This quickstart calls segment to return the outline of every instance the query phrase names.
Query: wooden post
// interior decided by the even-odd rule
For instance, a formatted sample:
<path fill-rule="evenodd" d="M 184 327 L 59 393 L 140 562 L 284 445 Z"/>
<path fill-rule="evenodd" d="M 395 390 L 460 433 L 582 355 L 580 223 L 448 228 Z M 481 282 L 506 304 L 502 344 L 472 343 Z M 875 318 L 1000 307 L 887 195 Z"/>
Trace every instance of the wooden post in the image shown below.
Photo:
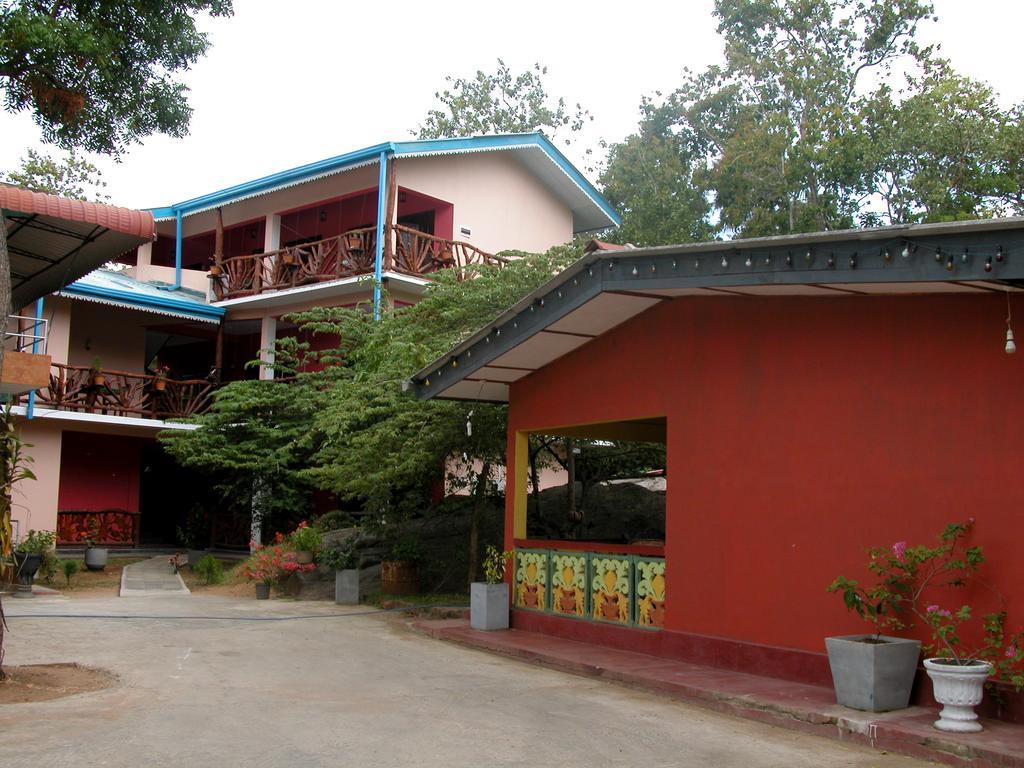
<path fill-rule="evenodd" d="M 394 246 L 394 226 L 397 201 L 396 158 L 392 157 L 387 170 L 386 212 L 384 256 L 385 260 L 384 268 L 388 271 L 393 270 L 395 253 Z"/>
<path fill-rule="evenodd" d="M 218 266 L 222 265 L 223 256 L 224 234 L 224 230 L 222 212 L 221 207 L 215 208 L 216 220 L 214 254 L 214 264 Z"/>
<path fill-rule="evenodd" d="M 214 366 L 214 384 L 220 384 L 222 379 L 223 351 L 224 329 L 222 320 L 217 329 L 215 345 Z"/>

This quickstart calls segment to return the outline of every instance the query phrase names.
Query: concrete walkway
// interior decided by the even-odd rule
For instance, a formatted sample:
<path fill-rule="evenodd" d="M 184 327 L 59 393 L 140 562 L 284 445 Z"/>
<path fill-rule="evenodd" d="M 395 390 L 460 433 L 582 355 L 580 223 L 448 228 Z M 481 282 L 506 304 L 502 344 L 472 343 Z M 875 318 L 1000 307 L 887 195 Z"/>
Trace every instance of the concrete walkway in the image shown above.
<path fill-rule="evenodd" d="M 932 727 L 938 711 L 921 706 L 889 713 L 862 712 L 837 705 L 832 689 L 698 665 L 520 630 L 483 632 L 472 630 L 467 620 L 417 621 L 413 627 L 430 636 L 557 669 L 613 681 L 659 693 L 713 710 L 797 731 L 852 742 L 949 765 L 976 768 L 1024 768 L 1024 726 L 985 719 L 985 731 L 977 734 L 957 734 L 938 731 Z"/>
<path fill-rule="evenodd" d="M 19 601 L 8 618 L 6 665 L 71 662 L 108 669 L 119 677 L 117 687 L 39 703 L 0 705 L 0 766 L 40 765 L 55 768 L 213 765 L 255 768 L 358 766 L 362 768 L 453 768 L 561 766 L 579 768 L 927 768 L 923 762 L 732 717 L 596 679 L 588 679 L 429 639 L 408 630 L 403 617 L 325 603 L 227 598 L 199 593 L 161 598 L 78 598 L 57 605 L 43 600 Z"/>
<path fill-rule="evenodd" d="M 159 556 L 123 567 L 120 589 L 120 597 L 135 597 L 190 593 L 179 574 L 175 573 L 168 556 Z"/>

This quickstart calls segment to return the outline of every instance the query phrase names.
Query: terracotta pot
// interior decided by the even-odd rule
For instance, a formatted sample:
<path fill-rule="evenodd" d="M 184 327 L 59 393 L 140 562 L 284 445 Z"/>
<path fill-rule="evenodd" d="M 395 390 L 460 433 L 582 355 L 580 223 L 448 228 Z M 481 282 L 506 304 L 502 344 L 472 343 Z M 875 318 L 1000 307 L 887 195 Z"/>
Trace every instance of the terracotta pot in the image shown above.
<path fill-rule="evenodd" d="M 526 584 L 524 586 L 523 603 L 525 607 L 532 608 L 541 608 L 540 604 L 539 593 L 537 584 Z"/>
<path fill-rule="evenodd" d="M 601 610 L 604 619 L 619 621 L 619 594 L 610 595 L 606 594 L 602 602 Z"/>
<path fill-rule="evenodd" d="M 296 553 L 296 562 L 299 564 L 309 564 L 313 562 L 314 556 L 312 551 L 304 550 L 298 550 Z"/>
<path fill-rule="evenodd" d="M 652 600 L 650 607 L 650 618 L 652 626 L 660 627 L 664 627 L 665 613 L 665 601 Z"/>
<path fill-rule="evenodd" d="M 362 252 L 363 249 L 362 244 L 362 236 L 355 234 L 346 236 L 347 249 L 351 252 Z"/>
<path fill-rule="evenodd" d="M 153 382 L 153 386 L 154 390 L 158 392 L 162 392 L 166 390 L 167 383 L 166 379 L 162 378 L 156 378 Z"/>
<path fill-rule="evenodd" d="M 566 591 L 563 590 L 559 600 L 559 608 L 562 613 L 576 613 L 576 593 L 574 589 Z"/>
<path fill-rule="evenodd" d="M 106 378 L 104 374 L 94 373 L 91 377 L 91 382 L 93 386 L 99 387 L 104 386 L 106 382 Z"/>
<path fill-rule="evenodd" d="M 208 274 L 209 277 L 220 277 L 223 273 L 223 268 L 219 265 L 215 264 L 209 267 Z"/>
<path fill-rule="evenodd" d="M 418 571 L 415 563 L 383 560 L 381 564 L 381 590 L 382 594 L 401 595 L 417 594 L 419 592 Z"/>
<path fill-rule="evenodd" d="M 284 265 L 293 265 L 295 262 L 295 254 L 291 252 L 285 252 L 281 254 L 281 260 Z"/>

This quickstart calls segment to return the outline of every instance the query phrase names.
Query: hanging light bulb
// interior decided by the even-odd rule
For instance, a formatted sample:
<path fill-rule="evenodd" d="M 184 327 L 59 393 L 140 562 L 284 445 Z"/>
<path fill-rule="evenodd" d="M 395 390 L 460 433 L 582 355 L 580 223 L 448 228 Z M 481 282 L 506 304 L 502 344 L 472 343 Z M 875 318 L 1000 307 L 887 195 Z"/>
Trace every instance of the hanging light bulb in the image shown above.
<path fill-rule="evenodd" d="M 749 256 L 748 256 L 745 261 L 745 266 L 749 268 L 753 266 L 753 262 L 751 257 Z"/>
<path fill-rule="evenodd" d="M 967 247 L 965 247 L 961 256 L 961 263 L 966 265 L 969 261 L 969 252 Z"/>
<path fill-rule="evenodd" d="M 807 263 L 810 264 L 813 260 L 814 256 L 812 250 L 808 249 L 805 256 Z"/>
<path fill-rule="evenodd" d="M 857 265 L 857 254 L 852 254 L 849 260 L 849 265 L 851 269 L 856 269 Z"/>
<path fill-rule="evenodd" d="M 830 254 L 827 261 L 827 265 L 831 268 L 835 266 L 835 261 L 834 254 Z"/>
<path fill-rule="evenodd" d="M 993 268 L 992 256 L 987 256 L 984 266 L 984 270 L 987 272 L 991 272 Z"/>
<path fill-rule="evenodd" d="M 637 276 L 638 274 L 638 270 L 637 266 L 634 265 L 631 271 L 632 276 Z"/>
<path fill-rule="evenodd" d="M 999 246 L 997 250 L 996 257 L 996 262 L 1002 263 L 1005 258 L 1005 254 L 1003 250 L 1002 246 Z"/>
<path fill-rule="evenodd" d="M 909 259 L 911 255 L 911 251 L 909 243 L 906 243 L 901 251 L 901 255 L 903 259 Z"/>
<path fill-rule="evenodd" d="M 1014 336 L 1011 325 L 1012 315 L 1010 303 L 1010 296 L 1008 288 L 1006 291 L 1007 311 L 1007 316 L 1006 320 L 1007 324 L 1006 338 L 1005 343 L 1004 350 L 1006 354 L 1014 354 L 1016 351 L 1016 345 L 1014 340 Z"/>
<path fill-rule="evenodd" d="M 942 261 L 942 254 L 941 249 L 937 248 L 936 248 L 935 253 L 935 260 L 937 263 Z"/>
<path fill-rule="evenodd" d="M 674 259 L 673 261 L 672 259 L 672 269 L 674 270 L 678 269 L 678 261 Z"/>
<path fill-rule="evenodd" d="M 765 264 L 766 266 L 770 265 L 772 260 L 772 256 L 770 254 L 765 256 Z"/>
<path fill-rule="evenodd" d="M 721 264 L 722 268 L 727 268 L 728 266 L 728 260 L 726 256 L 722 256 Z"/>
<path fill-rule="evenodd" d="M 947 258 L 946 262 L 945 267 L 948 272 L 952 272 L 954 268 L 954 259 L 951 253 Z"/>
<path fill-rule="evenodd" d="M 694 269 L 699 269 L 701 265 L 700 263 L 700 259 L 698 258 L 694 260 Z"/>
<path fill-rule="evenodd" d="M 891 261 L 892 257 L 890 250 L 888 248 L 884 248 L 882 255 L 884 260 L 887 263 Z"/>
<path fill-rule="evenodd" d="M 793 258 L 791 253 L 787 253 L 785 260 L 786 265 L 792 267 L 793 265 Z"/>

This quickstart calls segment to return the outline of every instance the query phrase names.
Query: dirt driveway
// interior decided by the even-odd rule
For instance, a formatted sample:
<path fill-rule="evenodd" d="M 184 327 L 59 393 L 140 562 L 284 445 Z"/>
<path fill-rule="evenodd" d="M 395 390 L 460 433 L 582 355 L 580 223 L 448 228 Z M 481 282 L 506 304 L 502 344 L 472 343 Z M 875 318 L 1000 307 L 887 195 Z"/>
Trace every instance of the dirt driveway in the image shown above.
<path fill-rule="evenodd" d="M 572 676 L 424 638 L 407 630 L 396 616 L 362 615 L 329 604 L 247 600 L 191 595 L 182 597 L 8 600 L 9 625 L 7 665 L 71 662 L 107 668 L 120 678 L 113 688 L 46 702 L 0 705 L 0 765 L 93 766 L 376 766 L 547 766 L 800 767 L 805 766 L 910 768 L 927 764 L 724 716 L 601 681 Z M 254 621 L 310 614 L 330 614 L 326 618 Z M 39 614 L 74 614 L 75 618 L 43 618 Z M 124 618 L 83 618 L 87 615 L 115 614 Z"/>

